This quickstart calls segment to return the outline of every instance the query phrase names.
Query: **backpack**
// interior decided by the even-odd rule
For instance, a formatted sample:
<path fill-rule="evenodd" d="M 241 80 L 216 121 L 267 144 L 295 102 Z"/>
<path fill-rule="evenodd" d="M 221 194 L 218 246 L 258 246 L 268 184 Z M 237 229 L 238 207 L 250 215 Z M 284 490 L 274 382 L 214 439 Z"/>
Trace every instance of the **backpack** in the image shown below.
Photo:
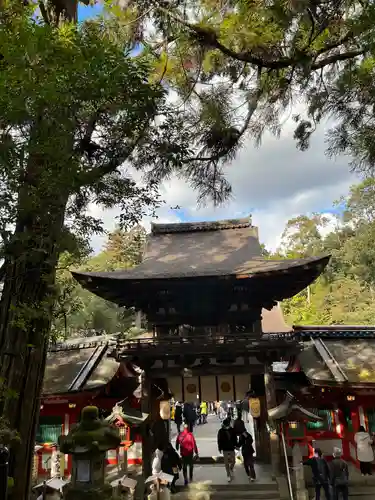
<path fill-rule="evenodd" d="M 180 443 L 180 449 L 183 454 L 189 455 L 194 453 L 195 446 L 194 443 L 194 439 L 193 434 L 189 433 L 179 439 Z"/>
<path fill-rule="evenodd" d="M 337 486 L 344 486 L 348 485 L 348 480 L 346 468 L 346 464 L 344 461 L 340 461 L 337 468 L 335 472 L 339 472 L 339 474 L 334 476 L 334 485 Z"/>

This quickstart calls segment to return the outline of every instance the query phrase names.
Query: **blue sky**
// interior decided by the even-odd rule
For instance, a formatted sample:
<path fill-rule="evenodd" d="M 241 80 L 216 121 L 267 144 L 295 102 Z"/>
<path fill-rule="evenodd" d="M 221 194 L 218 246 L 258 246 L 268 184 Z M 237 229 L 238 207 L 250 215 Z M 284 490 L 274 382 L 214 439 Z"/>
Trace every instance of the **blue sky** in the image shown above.
<path fill-rule="evenodd" d="M 82 21 L 91 17 L 93 17 L 99 14 L 102 10 L 102 5 L 86 6 L 80 4 L 78 8 L 78 17 L 80 21 Z"/>

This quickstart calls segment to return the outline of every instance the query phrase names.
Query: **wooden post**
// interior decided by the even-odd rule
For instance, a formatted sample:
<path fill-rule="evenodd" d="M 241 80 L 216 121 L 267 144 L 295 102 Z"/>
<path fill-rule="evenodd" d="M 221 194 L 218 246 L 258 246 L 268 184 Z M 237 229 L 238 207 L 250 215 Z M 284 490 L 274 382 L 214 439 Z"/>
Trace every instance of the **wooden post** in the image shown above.
<path fill-rule="evenodd" d="M 142 459 L 143 475 L 145 480 L 151 475 L 152 471 L 152 442 L 150 430 L 150 426 L 152 417 L 151 412 L 151 380 L 146 371 L 143 372 L 142 379 L 142 395 L 141 408 L 142 412 L 149 414 L 148 420 L 144 423 L 143 427 L 142 440 Z"/>
<path fill-rule="evenodd" d="M 272 474 L 274 478 L 280 475 L 280 453 L 279 430 L 279 425 L 275 422 L 268 419 L 269 430 L 270 448 L 272 470 Z M 277 406 L 276 394 L 273 375 L 272 371 L 272 367 L 267 363 L 265 363 L 265 372 L 264 377 L 265 385 L 266 405 L 268 410 Z"/>

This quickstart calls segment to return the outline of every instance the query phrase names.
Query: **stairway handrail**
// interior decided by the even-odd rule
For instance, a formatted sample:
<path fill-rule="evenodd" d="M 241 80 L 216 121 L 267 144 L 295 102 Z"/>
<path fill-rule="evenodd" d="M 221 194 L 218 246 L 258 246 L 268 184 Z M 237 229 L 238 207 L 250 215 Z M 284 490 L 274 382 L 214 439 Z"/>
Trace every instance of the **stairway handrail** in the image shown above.
<path fill-rule="evenodd" d="M 289 493 L 290 500 L 294 500 L 294 495 L 292 487 L 291 477 L 290 474 L 289 463 L 287 453 L 285 438 L 284 429 L 284 424 L 280 422 L 280 431 L 283 449 L 283 451 L 285 462 L 286 468 L 287 478 Z"/>

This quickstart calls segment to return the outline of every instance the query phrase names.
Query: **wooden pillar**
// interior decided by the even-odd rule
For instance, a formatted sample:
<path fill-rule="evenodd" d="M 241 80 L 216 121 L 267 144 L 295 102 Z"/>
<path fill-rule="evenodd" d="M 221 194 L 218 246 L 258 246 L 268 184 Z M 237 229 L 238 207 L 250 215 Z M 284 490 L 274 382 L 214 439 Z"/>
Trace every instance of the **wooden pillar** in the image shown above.
<path fill-rule="evenodd" d="M 271 462 L 272 468 L 272 475 L 276 478 L 280 473 L 280 455 L 279 424 L 272 421 L 268 418 Z M 264 377 L 265 385 L 266 405 L 268 410 L 277 406 L 276 394 L 273 374 L 271 365 L 269 363 L 265 363 L 265 372 Z"/>
<path fill-rule="evenodd" d="M 151 475 L 152 469 L 152 443 L 151 428 L 150 428 L 152 416 L 151 411 L 151 379 L 147 373 L 145 370 L 142 375 L 142 389 L 141 412 L 149 414 L 149 418 L 147 419 L 145 423 L 142 427 L 142 461 L 143 475 L 145 480 Z"/>

